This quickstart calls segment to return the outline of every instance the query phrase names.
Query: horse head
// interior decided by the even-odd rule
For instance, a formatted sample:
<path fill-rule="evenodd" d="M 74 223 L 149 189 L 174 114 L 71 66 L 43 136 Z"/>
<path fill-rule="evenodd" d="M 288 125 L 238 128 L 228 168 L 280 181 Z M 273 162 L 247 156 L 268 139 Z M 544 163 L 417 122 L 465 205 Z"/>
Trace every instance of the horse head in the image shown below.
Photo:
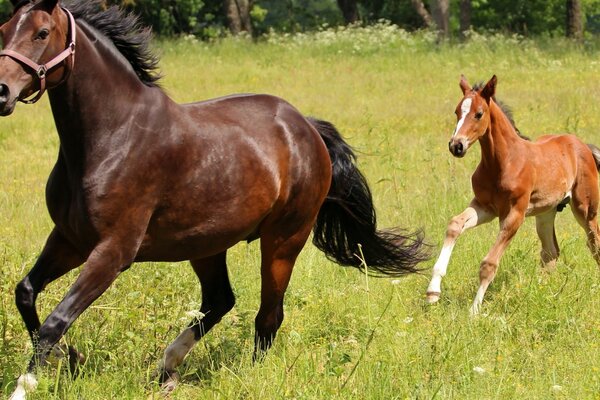
<path fill-rule="evenodd" d="M 0 27 L 0 37 L 3 46 L 0 55 L 0 109 L 0 115 L 4 116 L 12 113 L 17 101 L 32 103 L 39 100 L 47 86 L 54 87 L 60 84 L 65 78 L 70 70 L 64 61 L 69 59 L 72 67 L 74 48 L 74 38 L 75 30 L 74 21 L 69 12 L 60 8 L 57 0 L 43 0 L 37 1 L 11 0 L 14 10 L 12 17 Z M 37 92 L 35 99 L 25 100 Z"/>

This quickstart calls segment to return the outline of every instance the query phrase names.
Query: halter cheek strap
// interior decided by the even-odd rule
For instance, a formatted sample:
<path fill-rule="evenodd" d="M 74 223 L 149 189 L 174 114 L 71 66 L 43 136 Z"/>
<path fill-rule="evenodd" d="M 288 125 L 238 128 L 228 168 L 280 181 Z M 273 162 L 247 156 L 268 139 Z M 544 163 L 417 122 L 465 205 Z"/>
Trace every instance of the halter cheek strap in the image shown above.
<path fill-rule="evenodd" d="M 13 50 L 4 50 L 0 52 L 0 56 L 6 56 L 11 58 L 32 70 L 40 82 L 40 88 L 36 96 L 31 99 L 19 99 L 22 103 L 29 104 L 36 103 L 42 96 L 46 89 L 46 75 L 68 58 L 69 58 L 69 67 L 67 72 L 63 78 L 56 86 L 64 82 L 68 77 L 73 68 L 74 64 L 76 41 L 76 27 L 74 18 L 69 10 L 61 7 L 68 17 L 69 43 L 65 49 L 51 60 L 44 64 L 39 64 L 27 57 Z"/>

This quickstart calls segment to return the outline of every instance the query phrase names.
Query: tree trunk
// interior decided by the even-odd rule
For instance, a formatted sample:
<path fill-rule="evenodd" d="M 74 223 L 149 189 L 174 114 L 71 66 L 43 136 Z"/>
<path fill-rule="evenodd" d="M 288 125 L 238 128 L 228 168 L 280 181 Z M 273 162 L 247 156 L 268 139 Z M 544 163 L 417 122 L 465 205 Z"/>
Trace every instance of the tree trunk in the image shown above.
<path fill-rule="evenodd" d="M 449 0 L 430 0 L 430 7 L 432 11 L 431 13 L 436 26 L 439 33 L 441 37 L 446 38 L 449 36 Z"/>
<path fill-rule="evenodd" d="M 224 7 L 228 22 L 230 32 L 235 35 L 239 34 L 240 32 L 245 31 L 251 34 L 252 32 L 250 13 L 252 6 L 252 0 L 224 0 Z"/>
<path fill-rule="evenodd" d="M 472 7 L 471 0 L 460 0 L 460 13 L 459 17 L 460 23 L 460 33 L 462 38 L 464 38 L 466 33 L 470 30 L 471 26 L 471 15 Z"/>
<path fill-rule="evenodd" d="M 422 0 L 411 0 L 411 3 L 413 6 L 418 15 L 423 19 L 423 21 L 427 28 L 435 28 L 435 24 L 430 14 L 425 7 Z"/>
<path fill-rule="evenodd" d="M 566 0 L 567 16 L 567 36 L 580 41 L 583 37 L 582 15 L 581 10 L 581 0 Z"/>
<path fill-rule="evenodd" d="M 357 0 L 337 0 L 337 4 L 342 12 L 346 24 L 351 24 L 355 23 L 360 20 L 360 17 L 357 4 Z"/>

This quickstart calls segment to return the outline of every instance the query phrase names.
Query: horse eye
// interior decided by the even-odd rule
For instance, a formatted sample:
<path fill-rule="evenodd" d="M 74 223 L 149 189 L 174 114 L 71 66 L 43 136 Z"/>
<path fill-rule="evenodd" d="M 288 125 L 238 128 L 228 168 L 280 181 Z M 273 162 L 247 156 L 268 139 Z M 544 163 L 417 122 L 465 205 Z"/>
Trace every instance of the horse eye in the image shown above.
<path fill-rule="evenodd" d="M 40 30 L 37 35 L 35 39 L 38 40 L 45 40 L 49 35 L 49 30 L 44 28 L 45 29 Z"/>
<path fill-rule="evenodd" d="M 475 117 L 475 119 L 480 120 L 482 118 L 483 114 L 483 112 L 479 111 L 480 112 L 476 112 Z"/>

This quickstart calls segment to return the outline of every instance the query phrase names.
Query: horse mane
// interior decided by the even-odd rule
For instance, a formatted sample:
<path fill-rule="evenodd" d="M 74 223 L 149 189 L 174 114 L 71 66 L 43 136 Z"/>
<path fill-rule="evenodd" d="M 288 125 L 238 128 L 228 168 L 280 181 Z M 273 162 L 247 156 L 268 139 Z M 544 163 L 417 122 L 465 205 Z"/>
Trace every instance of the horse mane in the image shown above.
<path fill-rule="evenodd" d="M 515 123 L 512 110 L 508 105 L 503 102 L 499 100 L 494 96 L 493 98 L 494 102 L 498 105 L 507 118 L 520 138 L 530 141 L 531 139 L 520 132 Z M 474 85 L 472 89 L 475 91 L 479 91 L 483 89 L 486 83 L 482 82 L 479 82 Z"/>
<path fill-rule="evenodd" d="M 151 29 L 142 25 L 138 17 L 134 14 L 125 12 L 117 6 L 104 6 L 102 1 L 97 0 L 87 1 L 78 1 L 73 0 L 63 2 L 64 6 L 71 12 L 76 19 L 81 19 L 110 39 L 117 49 L 128 61 L 141 81 L 146 85 L 152 87 L 158 86 L 157 82 L 161 77 L 158 68 L 159 58 L 150 50 L 150 41 L 152 37 Z"/>

